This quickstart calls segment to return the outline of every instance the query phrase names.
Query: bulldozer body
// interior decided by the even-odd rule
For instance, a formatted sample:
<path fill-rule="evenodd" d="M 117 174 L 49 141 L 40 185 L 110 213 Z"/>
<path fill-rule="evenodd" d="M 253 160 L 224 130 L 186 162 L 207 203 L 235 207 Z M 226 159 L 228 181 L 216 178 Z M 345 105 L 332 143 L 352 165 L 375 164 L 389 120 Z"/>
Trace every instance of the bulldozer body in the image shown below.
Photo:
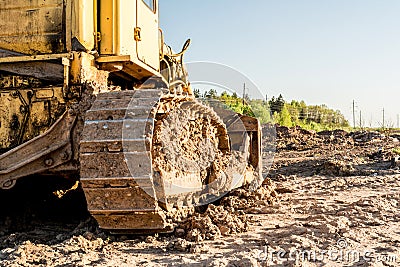
<path fill-rule="evenodd" d="M 166 217 L 166 212 L 182 206 L 182 199 L 188 199 L 187 191 L 182 197 L 168 186 L 176 184 L 189 188 L 194 184 L 204 190 L 212 180 L 196 178 L 195 172 L 179 175 L 175 172 L 167 172 L 156 164 L 155 151 L 162 157 L 163 149 L 153 138 L 167 114 L 180 107 L 191 109 L 188 114 L 196 114 L 199 123 L 211 122 L 208 131 L 218 133 L 214 147 L 221 153 L 229 154 L 231 149 L 240 149 L 248 162 L 235 187 L 251 182 L 246 174 L 248 170 L 261 176 L 260 145 L 261 134 L 258 119 L 238 115 L 237 124 L 225 125 L 214 111 L 197 103 L 191 90 L 183 63 L 183 55 L 190 42 L 186 43 L 181 53 L 174 54 L 171 48 L 164 44 L 163 32 L 159 29 L 158 0 L 5 0 L 0 2 L 0 189 L 11 189 L 18 179 L 37 174 L 60 176 L 74 180 L 79 179 L 87 200 L 88 210 L 102 228 L 114 231 L 147 231 L 172 229 Z M 221 175 L 215 174 L 212 179 L 219 180 Z"/>

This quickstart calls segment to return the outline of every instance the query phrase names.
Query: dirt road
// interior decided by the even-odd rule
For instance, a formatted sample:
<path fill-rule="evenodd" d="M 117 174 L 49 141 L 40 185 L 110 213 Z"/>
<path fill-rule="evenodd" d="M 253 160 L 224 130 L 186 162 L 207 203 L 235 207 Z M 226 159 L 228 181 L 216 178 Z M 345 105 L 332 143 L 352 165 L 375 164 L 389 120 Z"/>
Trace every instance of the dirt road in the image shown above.
<path fill-rule="evenodd" d="M 25 218 L 22 225 L 17 223 L 18 212 L 2 214 L 0 218 L 0 266 L 214 266 L 399 266 L 400 259 L 400 170 L 391 160 L 396 157 L 395 150 L 400 144 L 396 138 L 373 133 L 358 132 L 353 134 L 337 131 L 317 134 L 299 129 L 289 129 L 280 127 L 277 133 L 277 150 L 272 167 L 268 175 L 276 188 L 276 199 L 268 181 L 262 190 L 251 195 L 239 190 L 224 200 L 217 206 L 211 206 L 205 214 L 199 214 L 180 226 L 175 234 L 142 236 L 112 236 L 98 230 L 85 212 L 80 211 L 79 216 L 73 216 L 73 204 L 63 203 L 67 208 L 62 212 L 57 208 L 48 210 L 53 216 L 40 216 Z M 185 225 L 198 229 L 196 236 L 192 233 Z M 61 213 L 64 217 L 56 217 Z"/>

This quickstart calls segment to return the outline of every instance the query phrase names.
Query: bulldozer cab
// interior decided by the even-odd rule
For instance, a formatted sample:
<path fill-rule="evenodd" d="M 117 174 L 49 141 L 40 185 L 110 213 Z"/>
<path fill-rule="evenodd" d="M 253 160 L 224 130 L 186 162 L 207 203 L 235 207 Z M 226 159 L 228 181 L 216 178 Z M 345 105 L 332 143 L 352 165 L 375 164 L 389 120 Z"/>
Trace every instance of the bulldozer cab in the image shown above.
<path fill-rule="evenodd" d="M 97 0 L 95 4 L 98 11 L 94 13 L 95 21 L 97 21 L 96 30 L 98 51 L 101 57 L 98 61 L 101 67 L 107 70 L 114 70 L 131 76 L 138 80 L 155 75 L 158 76 L 160 68 L 160 44 L 159 39 L 158 0 L 138 0 L 134 1 L 122 0 Z"/>
<path fill-rule="evenodd" d="M 154 74 L 159 71 L 159 57 L 160 49 L 159 34 L 158 5 L 157 0 L 148 0 L 124 1 L 112 0 L 97 0 L 97 23 L 97 42 L 101 57 L 102 56 L 112 55 L 117 56 L 129 56 L 130 61 L 134 63 L 141 70 L 137 72 L 145 72 L 149 77 L 149 72 Z M 131 75 L 135 74 L 136 78 L 142 78 L 135 71 L 131 71 Z M 144 65 L 143 70 L 139 67 Z M 125 69 L 129 72 L 129 68 Z"/>
<path fill-rule="evenodd" d="M 158 38 L 159 38 L 157 0 L 151 0 L 121 1 L 116 0 L 112 1 L 108 0 L 98 0 L 98 12 L 99 16 L 98 20 L 99 26 L 98 39 L 98 43 L 101 55 L 130 55 L 131 59 L 135 58 L 141 62 L 149 66 L 155 70 L 159 70 L 159 52 L 160 50 Z"/>

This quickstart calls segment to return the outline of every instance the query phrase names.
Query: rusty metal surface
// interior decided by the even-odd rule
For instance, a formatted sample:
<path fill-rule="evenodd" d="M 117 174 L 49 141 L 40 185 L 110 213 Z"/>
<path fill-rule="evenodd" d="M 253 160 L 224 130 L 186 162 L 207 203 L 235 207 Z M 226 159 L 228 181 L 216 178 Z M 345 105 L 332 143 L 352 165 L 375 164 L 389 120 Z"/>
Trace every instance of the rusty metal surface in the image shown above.
<path fill-rule="evenodd" d="M 262 130 L 260 122 L 258 119 L 251 117 L 242 115 L 240 118 L 243 123 L 250 138 L 250 153 L 249 162 L 254 169 L 254 173 L 258 175 L 258 180 L 263 181 L 262 172 Z"/>
<path fill-rule="evenodd" d="M 0 2 L 0 48 L 27 54 L 56 53 L 63 52 L 65 48 L 63 32 L 64 22 L 63 23 L 64 0 L 39 0 L 35 1 L 17 0 L 5 0 Z"/>
<path fill-rule="evenodd" d="M 58 119 L 66 111 L 66 102 L 63 97 L 63 87 L 44 87 L 34 88 L 36 81 L 39 86 L 41 82 L 27 78 L 16 76 L 0 76 L 0 153 L 22 144 L 47 131 Z"/>
<path fill-rule="evenodd" d="M 76 116 L 73 116 L 66 112 L 59 119 L 46 133 L 39 136 L 1 155 L 0 156 L 0 188 L 6 189 L 13 185 L 13 181 L 19 178 L 41 172 L 61 165 L 69 161 L 72 156 L 72 147 L 71 132 L 76 120 Z"/>
<path fill-rule="evenodd" d="M 54 82 L 52 83 L 60 84 L 63 82 L 64 76 L 63 77 L 64 68 L 62 64 L 58 64 L 51 61 L 65 59 L 72 59 L 72 54 L 55 54 L 39 55 L 27 56 L 23 54 L 10 51 L 11 50 L 5 50 L 0 48 L 0 71 L 3 71 L 12 74 L 29 77 L 32 79 L 39 79 Z"/>

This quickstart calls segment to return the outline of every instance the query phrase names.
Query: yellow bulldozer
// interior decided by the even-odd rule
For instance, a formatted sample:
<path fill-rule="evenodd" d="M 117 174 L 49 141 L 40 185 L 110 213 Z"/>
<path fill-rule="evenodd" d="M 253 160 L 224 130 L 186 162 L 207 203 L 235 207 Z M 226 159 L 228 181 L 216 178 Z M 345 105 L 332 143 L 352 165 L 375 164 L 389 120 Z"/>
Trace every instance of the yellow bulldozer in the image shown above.
<path fill-rule="evenodd" d="M 81 186 L 86 198 L 88 210 L 98 223 L 100 228 L 116 232 L 169 231 L 172 226 L 169 214 L 220 196 L 234 188 L 261 180 L 261 142 L 260 125 L 257 119 L 236 114 L 227 115 L 195 100 L 182 59 L 191 41 L 185 43 L 181 52 L 175 53 L 164 41 L 163 33 L 159 26 L 158 0 L 2 0 L 0 4 L 0 192 L 13 188 L 20 178 L 35 179 L 35 175 L 50 175 L 58 179 L 69 179 Z"/>

